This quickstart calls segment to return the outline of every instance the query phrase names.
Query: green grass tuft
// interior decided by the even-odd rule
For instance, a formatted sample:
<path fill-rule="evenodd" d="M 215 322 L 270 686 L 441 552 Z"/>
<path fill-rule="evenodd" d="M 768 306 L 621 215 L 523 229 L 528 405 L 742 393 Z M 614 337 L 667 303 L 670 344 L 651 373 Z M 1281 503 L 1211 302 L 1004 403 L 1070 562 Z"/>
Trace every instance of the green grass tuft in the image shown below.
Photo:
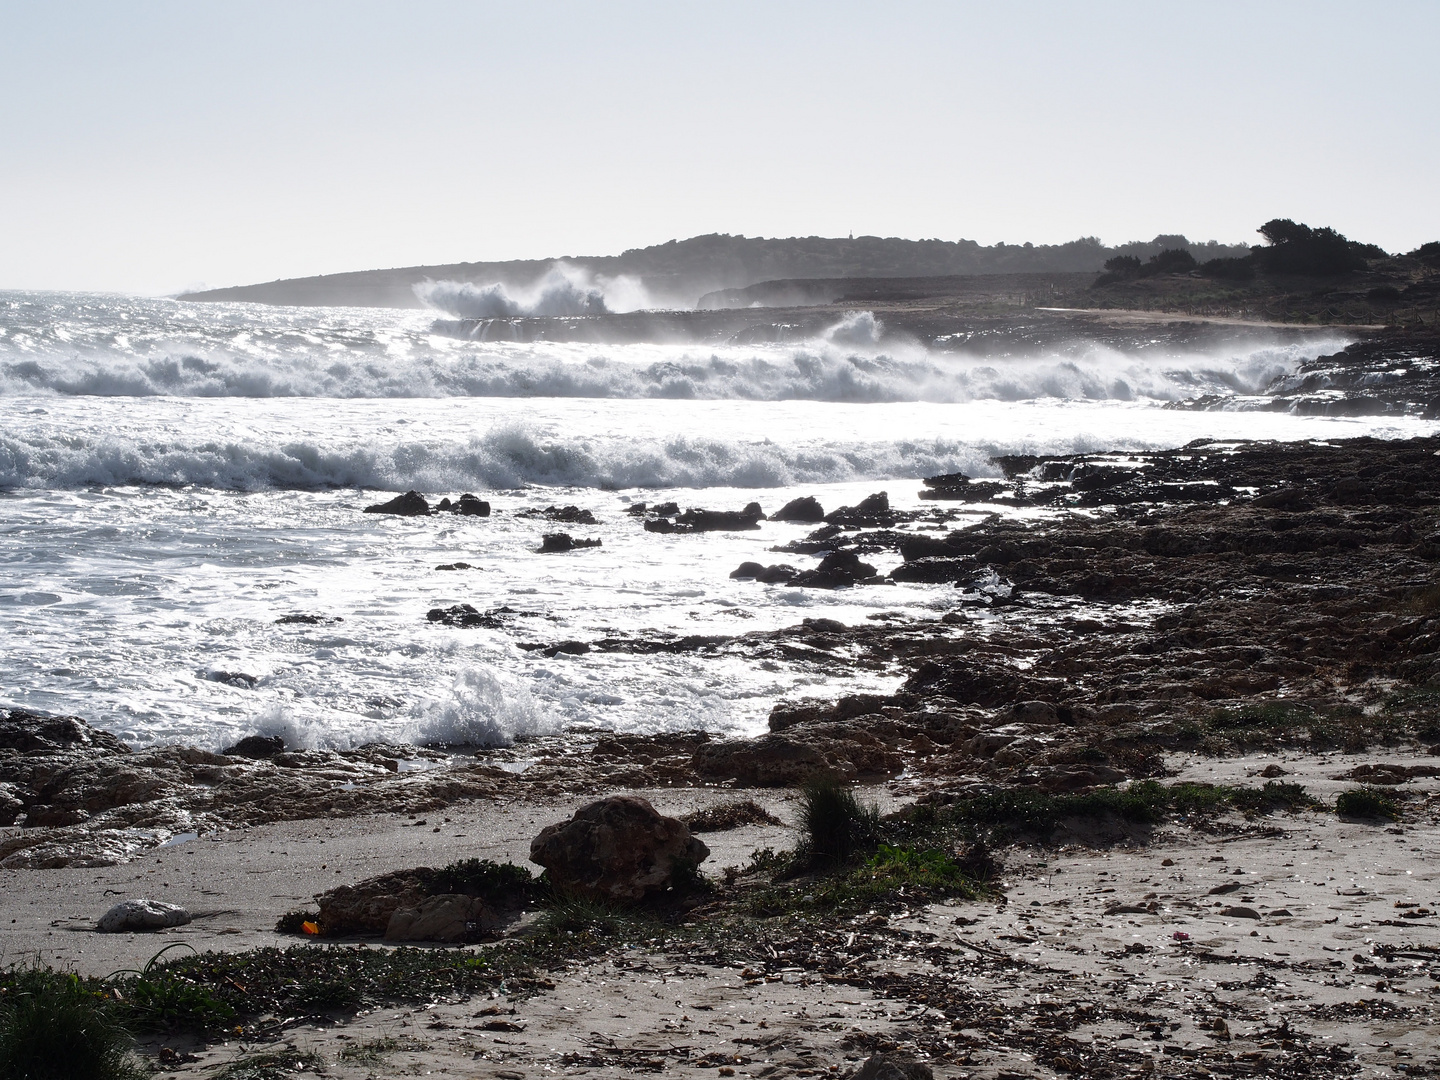
<path fill-rule="evenodd" d="M 873 848 L 880 837 L 880 816 L 877 806 L 861 806 L 853 790 L 831 777 L 815 777 L 802 786 L 799 823 L 803 838 L 797 853 L 798 861 L 813 866 L 823 866 L 846 862 L 856 855 Z"/>
<path fill-rule="evenodd" d="M 1337 798 L 1335 807 L 1337 815 L 1347 818 L 1367 820 L 1396 820 L 1399 816 L 1399 810 L 1396 801 L 1388 792 L 1372 787 L 1361 787 L 1343 792 Z"/>
<path fill-rule="evenodd" d="M 132 1042 L 115 1001 L 97 982 L 43 968 L 13 969 L 0 975 L 0 1076 L 8 1080 L 140 1080 L 144 1076 L 128 1053 Z"/>

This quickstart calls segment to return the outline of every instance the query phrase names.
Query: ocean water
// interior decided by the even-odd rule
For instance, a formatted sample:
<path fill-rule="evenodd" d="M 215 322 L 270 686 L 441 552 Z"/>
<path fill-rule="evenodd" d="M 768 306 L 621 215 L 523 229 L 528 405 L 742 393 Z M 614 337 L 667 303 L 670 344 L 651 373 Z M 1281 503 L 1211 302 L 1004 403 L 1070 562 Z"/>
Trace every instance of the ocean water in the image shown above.
<path fill-rule="evenodd" d="M 816 615 L 853 622 L 884 613 L 936 618 L 957 604 L 953 587 L 905 585 L 821 592 L 728 579 L 741 560 L 811 562 L 767 551 L 811 528 L 767 521 L 758 532 L 651 535 L 625 509 L 637 500 L 734 510 L 753 500 L 772 511 L 798 494 L 815 494 L 829 510 L 885 489 L 896 507 L 919 507 L 920 478 L 945 471 L 995 476 L 992 454 L 1167 448 L 1201 437 L 1298 439 L 1429 434 L 1438 425 L 1412 418 L 1311 418 L 1247 408 L 1269 382 L 1344 339 L 1285 346 L 1263 338 L 1208 354 L 1145 347 L 1128 354 L 1081 340 L 1046 355 L 1007 360 L 886 341 L 874 317 L 849 315 L 812 341 L 767 345 L 563 345 L 473 341 L 437 333 L 434 313 L 361 309 L 291 309 L 102 296 L 0 293 L 0 703 L 78 714 L 138 745 L 176 739 L 214 748 L 259 729 L 307 745 L 348 745 L 372 739 L 491 742 L 578 725 L 636 731 L 696 728 L 739 734 L 759 731 L 774 699 L 895 686 L 899 672 L 851 672 L 740 655 L 595 653 L 546 657 L 522 643 L 778 629 Z M 413 487 L 435 498 L 471 491 L 492 502 L 491 518 L 365 516 L 363 507 Z M 431 625 L 427 610 L 459 603 L 513 610 L 496 630 Z M 560 526 L 516 512 L 556 504 L 591 509 L 598 525 Z M 556 556 L 536 553 L 545 531 L 602 538 L 603 547 Z M 1163 408 L 1199 394 L 1228 394 L 1235 407 L 1203 412 Z M 294 612 L 339 620 L 315 624 L 276 623 Z M 897 559 L 871 558 L 884 573 Z"/>

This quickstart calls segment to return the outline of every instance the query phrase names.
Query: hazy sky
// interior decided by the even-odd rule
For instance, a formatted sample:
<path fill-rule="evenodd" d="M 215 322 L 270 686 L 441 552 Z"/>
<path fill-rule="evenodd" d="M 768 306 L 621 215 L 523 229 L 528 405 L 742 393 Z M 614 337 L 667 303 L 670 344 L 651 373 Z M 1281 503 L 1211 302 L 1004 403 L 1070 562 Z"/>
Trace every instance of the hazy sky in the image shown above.
<path fill-rule="evenodd" d="M 1047 242 L 1094 234 L 1112 243 L 1168 232 L 1247 243 L 1263 220 L 1285 215 L 1400 251 L 1440 234 L 1440 3 L 952 3 L 541 3 L 535 2 L 141 3 L 0 0 L 0 287 L 103 289 L 156 292 L 381 266 L 608 252 L 708 232 L 787 236 L 863 234 Z"/>

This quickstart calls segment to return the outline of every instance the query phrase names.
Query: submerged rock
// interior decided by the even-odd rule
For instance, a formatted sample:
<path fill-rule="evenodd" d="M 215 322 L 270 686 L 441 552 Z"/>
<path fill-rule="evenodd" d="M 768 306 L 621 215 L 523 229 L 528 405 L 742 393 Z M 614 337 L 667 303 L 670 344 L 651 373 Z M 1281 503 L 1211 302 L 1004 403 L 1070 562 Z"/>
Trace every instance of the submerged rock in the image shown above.
<path fill-rule="evenodd" d="M 763 565 L 757 562 L 746 561 L 728 575 L 733 579 L 752 579 L 769 584 L 785 584 L 795 578 L 799 571 L 795 568 L 785 564 Z"/>
<path fill-rule="evenodd" d="M 585 539 L 576 539 L 565 533 L 555 533 L 542 536 L 542 544 L 538 553 L 565 553 L 573 550 L 589 548 L 596 548 L 602 546 L 602 542 L 599 538 Z"/>
<path fill-rule="evenodd" d="M 488 517 L 491 513 L 491 507 L 488 501 L 482 500 L 470 493 L 465 493 L 449 508 L 450 512 L 464 516 L 475 516 Z"/>
<path fill-rule="evenodd" d="M 364 513 L 387 514 L 401 516 L 424 516 L 430 514 L 430 507 L 426 499 L 416 491 L 411 490 L 384 503 L 372 505 L 365 508 Z"/>
<path fill-rule="evenodd" d="M 462 603 L 446 608 L 432 608 L 427 613 L 428 622 L 449 626 L 469 628 L 500 628 L 503 624 L 498 615 L 490 612 L 481 612 L 470 604 Z"/>
<path fill-rule="evenodd" d="M 794 576 L 790 584 L 799 587 L 834 589 L 866 582 L 876 578 L 876 571 L 873 565 L 863 562 L 854 551 L 842 550 L 828 554 L 815 569 L 802 572 Z"/>
<path fill-rule="evenodd" d="M 159 930 L 190 923 L 193 917 L 186 909 L 172 904 L 144 899 L 131 899 L 117 904 L 108 910 L 97 922 L 96 929 L 103 933 L 140 932 Z"/>
<path fill-rule="evenodd" d="M 592 511 L 572 505 L 560 506 L 552 506 L 542 508 L 530 508 L 519 511 L 515 516 L 526 518 L 543 518 L 547 520 L 561 523 L 594 525 L 598 523 Z"/>
<path fill-rule="evenodd" d="M 660 815 L 646 799 L 631 795 L 616 795 L 582 806 L 569 821 L 548 826 L 532 841 L 529 860 L 546 868 L 550 881 L 560 890 L 600 900 L 634 902 L 671 887 L 677 861 L 693 868 L 709 856 L 709 850 L 680 820 Z"/>

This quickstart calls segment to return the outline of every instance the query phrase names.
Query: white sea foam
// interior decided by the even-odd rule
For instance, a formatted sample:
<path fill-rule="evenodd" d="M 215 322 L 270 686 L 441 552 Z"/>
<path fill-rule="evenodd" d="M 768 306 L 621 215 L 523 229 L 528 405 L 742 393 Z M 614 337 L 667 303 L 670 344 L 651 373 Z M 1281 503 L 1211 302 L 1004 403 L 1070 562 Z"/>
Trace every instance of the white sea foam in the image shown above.
<path fill-rule="evenodd" d="M 1153 348 L 1127 353 L 1081 340 L 1038 356 L 995 358 L 882 340 L 883 324 L 868 312 L 851 312 L 811 341 L 752 345 L 610 345 L 468 341 L 430 333 L 432 320 L 422 314 L 352 309 L 292 309 L 237 305 L 187 305 L 125 298 L 13 295 L 0 301 L 0 396 L 43 394 L 122 397 L 377 398 L 435 397 L 661 399 L 955 403 L 982 400 L 1181 400 L 1203 394 L 1257 394 L 1309 358 L 1341 347 L 1343 339 L 1312 339 L 1304 344 L 1274 345 L 1260 339 L 1207 353 Z M 528 294 L 511 296 L 503 287 L 434 282 L 424 286 L 432 300 L 460 314 L 566 311 L 609 302 L 590 285 L 555 271 Z"/>
<path fill-rule="evenodd" d="M 597 315 L 615 310 L 607 305 L 605 289 L 584 272 L 558 264 L 533 285 L 513 295 L 502 282 L 485 285 L 447 280 L 427 280 L 412 287 L 416 296 L 426 305 L 461 318 L 484 319 L 523 316 L 543 317 Z"/>
<path fill-rule="evenodd" d="M 557 719 L 538 705 L 528 690 L 501 678 L 494 671 L 479 667 L 468 667 L 457 674 L 452 682 L 441 694 L 423 696 L 411 708 L 412 727 L 407 733 L 408 741 L 424 745 L 459 745 L 486 746 L 509 745 L 518 737 L 555 733 L 559 726 Z"/>

